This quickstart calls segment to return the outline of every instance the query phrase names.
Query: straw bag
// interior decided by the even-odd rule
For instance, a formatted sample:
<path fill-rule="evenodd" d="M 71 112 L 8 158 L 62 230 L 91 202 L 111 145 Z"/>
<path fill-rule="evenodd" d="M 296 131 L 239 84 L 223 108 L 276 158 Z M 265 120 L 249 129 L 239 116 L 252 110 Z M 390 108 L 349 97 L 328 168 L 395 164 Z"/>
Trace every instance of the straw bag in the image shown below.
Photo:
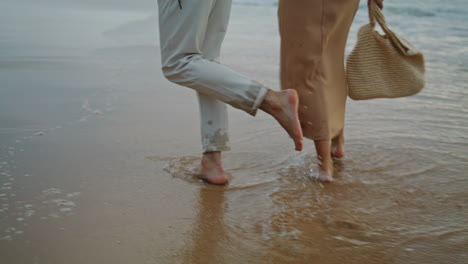
<path fill-rule="evenodd" d="M 359 30 L 357 43 L 353 50 L 347 58 L 346 66 L 349 95 L 350 98 L 356 100 L 363 100 L 377 98 L 394 98 L 414 95 L 422 90 L 424 86 L 424 73 L 425 71 L 423 54 L 418 51 L 409 42 L 398 36 L 388 28 L 383 13 L 373 0 L 370 0 L 368 5 L 370 23 L 363 26 Z M 380 25 L 386 35 L 383 35 L 374 30 L 376 22 Z"/>

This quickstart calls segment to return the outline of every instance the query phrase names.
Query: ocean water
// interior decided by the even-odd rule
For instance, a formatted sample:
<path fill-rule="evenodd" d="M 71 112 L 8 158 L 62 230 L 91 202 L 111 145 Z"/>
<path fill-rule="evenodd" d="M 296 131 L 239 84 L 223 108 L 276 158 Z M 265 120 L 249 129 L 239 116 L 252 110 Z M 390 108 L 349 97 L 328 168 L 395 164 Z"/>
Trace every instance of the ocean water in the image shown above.
<path fill-rule="evenodd" d="M 150 261 L 158 263 L 379 263 L 466 263 L 468 240 L 468 88 L 468 2 L 461 0 L 443 1 L 427 0 L 407 1 L 399 0 L 385 1 L 385 13 L 390 27 L 409 40 L 426 55 L 426 88 L 416 96 L 392 100 L 348 101 L 346 128 L 346 158 L 336 163 L 336 182 L 327 186 L 316 182 L 316 159 L 311 142 L 307 142 L 305 151 L 299 154 L 284 149 L 292 144 L 271 119 L 262 113 L 253 119 L 234 109 L 230 113 L 233 150 L 225 154 L 225 166 L 234 179 L 224 188 L 208 186 L 193 178 L 191 171 L 198 163 L 199 148 L 195 98 L 164 81 L 159 71 L 157 8 L 154 1 L 44 1 L 38 2 L 5 0 L 0 11 L 0 248 L 11 263 L 23 262 L 80 263 L 77 251 L 93 257 L 92 246 L 99 248 L 103 255 L 86 260 L 111 259 L 124 263 Z M 230 25 L 222 51 L 222 62 L 275 89 L 279 88 L 279 38 L 277 32 L 276 1 L 235 0 Z M 350 34 L 346 52 L 350 52 L 355 42 L 358 28 L 367 22 L 366 3 L 362 1 Z M 173 196 L 184 203 L 188 212 L 163 206 Z M 153 216 L 156 220 L 147 219 L 153 207 L 160 209 Z M 47 246 L 50 242 L 60 250 L 52 253 Z M 167 100 L 165 96 L 183 98 L 178 102 Z M 159 218 L 171 222 L 170 228 L 160 223 Z M 184 216 L 171 218 L 175 211 Z"/>
<path fill-rule="evenodd" d="M 345 132 L 347 157 L 336 164 L 337 180 L 333 185 L 323 186 L 312 180 L 317 176 L 313 146 L 306 146 L 305 152 L 298 155 L 284 153 L 285 142 L 276 140 L 283 134 L 273 130 L 274 124 L 260 118 L 249 122 L 252 131 L 247 135 L 242 131 L 234 134 L 236 151 L 226 154 L 227 167 L 235 177 L 225 192 L 207 189 L 200 189 L 198 218 L 193 229 L 193 246 L 186 250 L 189 261 L 203 260 L 209 262 L 235 263 L 239 259 L 260 263 L 465 263 L 468 258 L 463 248 L 468 245 L 467 212 L 468 130 L 468 84 L 467 62 L 468 2 L 462 1 L 386 1 L 384 11 L 391 29 L 409 40 L 425 54 L 427 74 L 425 90 L 416 96 L 394 100 L 384 99 L 359 102 L 349 100 Z M 235 7 L 230 30 L 224 47 L 226 63 L 272 87 L 280 86 L 277 78 L 279 58 L 270 53 L 279 49 L 275 16 L 276 10 L 275 1 L 238 1 L 247 4 Z M 175 157 L 167 166 L 167 171 L 181 179 L 192 180 L 191 175 L 185 168 L 197 166 L 198 157 Z M 346 53 L 351 52 L 360 25 L 368 23 L 366 3 L 362 1 L 350 33 Z M 201 248 L 209 241 L 213 215 L 218 215 L 225 222 L 215 225 L 216 241 L 220 241 L 213 253 Z M 223 201 L 213 206 L 212 200 Z"/>

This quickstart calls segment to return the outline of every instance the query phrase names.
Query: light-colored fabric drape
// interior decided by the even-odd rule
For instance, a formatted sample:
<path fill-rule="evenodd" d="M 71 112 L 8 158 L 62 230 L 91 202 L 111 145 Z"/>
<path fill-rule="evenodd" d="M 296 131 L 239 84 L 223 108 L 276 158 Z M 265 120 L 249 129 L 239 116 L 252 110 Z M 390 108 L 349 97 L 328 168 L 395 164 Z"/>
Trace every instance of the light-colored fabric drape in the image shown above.
<path fill-rule="evenodd" d="M 305 137 L 315 140 L 330 140 L 341 132 L 344 126 L 347 91 L 347 86 L 344 65 L 344 53 L 349 30 L 358 7 L 359 0 L 280 0 L 278 12 L 281 41 L 281 81 L 282 89 L 296 89 L 299 95 L 300 104 L 299 109 L 299 116 Z"/>

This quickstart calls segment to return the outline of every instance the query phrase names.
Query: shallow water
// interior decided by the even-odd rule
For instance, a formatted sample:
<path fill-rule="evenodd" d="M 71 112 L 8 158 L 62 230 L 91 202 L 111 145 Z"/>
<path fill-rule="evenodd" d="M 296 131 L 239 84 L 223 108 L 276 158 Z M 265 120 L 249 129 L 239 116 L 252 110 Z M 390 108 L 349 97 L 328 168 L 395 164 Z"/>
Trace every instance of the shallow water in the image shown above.
<path fill-rule="evenodd" d="M 425 53 L 427 64 L 427 86 L 420 95 L 394 100 L 348 101 L 346 132 L 346 157 L 336 162 L 336 181 L 330 185 L 317 182 L 316 159 L 312 143 L 307 141 L 304 153 L 295 153 L 291 142 L 270 117 L 261 113 L 254 119 L 234 109 L 230 113 L 232 151 L 224 154 L 225 169 L 234 177 L 227 187 L 206 185 L 195 178 L 192 171 L 199 163 L 199 137 L 196 99 L 193 93 L 164 81 L 160 73 L 157 51 L 156 17 L 152 12 L 119 10 L 59 9 L 54 14 L 75 26 L 84 17 L 93 30 L 71 35 L 66 23 L 58 25 L 43 38 L 32 35 L 22 36 L 13 25 L 2 23 L 1 49 L 9 52 L 0 54 L 0 74 L 3 86 L 0 92 L 0 254 L 10 263 L 373 263 L 466 263 L 468 240 L 468 196 L 467 192 L 468 148 L 467 49 L 468 44 L 466 3 L 452 0 L 448 3 L 391 1 L 387 5 L 389 22 Z M 235 5 L 223 52 L 224 63 L 272 87 L 278 87 L 279 42 L 276 23 L 276 7 L 265 0 L 266 5 Z M 359 25 L 366 21 L 365 10 L 361 9 L 351 32 L 347 52 L 351 50 Z M 38 22 L 36 30 L 55 25 L 55 20 L 39 20 L 30 12 L 27 19 Z M 21 46 L 23 38 L 40 40 Z M 58 35 L 69 36 L 54 42 Z M 76 39 L 93 39 L 89 42 L 81 42 Z"/>
<path fill-rule="evenodd" d="M 466 66 L 468 37 L 455 27 L 453 21 L 466 30 L 467 13 L 466 4 L 460 2 L 445 6 L 425 4 L 421 6 L 388 2 L 388 21 L 397 32 L 408 38 L 425 53 L 427 64 L 427 87 L 420 95 L 394 100 L 373 100 L 365 102 L 348 101 L 346 133 L 347 157 L 336 162 L 336 183 L 324 185 L 317 181 L 316 157 L 310 144 L 303 154 L 295 154 L 285 150 L 286 141 L 275 142 L 283 135 L 267 120 L 250 122 L 253 132 L 234 135 L 236 150 L 225 155 L 225 166 L 234 177 L 230 185 L 223 189 L 207 186 L 200 188 L 198 218 L 194 225 L 193 244 L 185 250 L 187 261 L 197 263 L 348 263 L 464 263 L 468 258 L 465 249 L 468 245 L 467 207 L 468 131 L 468 98 Z M 278 87 L 278 80 L 270 78 L 278 71 L 278 57 L 270 54 L 271 50 L 278 50 L 278 40 L 268 27 L 272 20 L 260 18 L 250 30 L 239 26 L 231 29 L 227 42 L 226 54 L 236 53 L 247 35 L 254 43 L 243 49 L 243 54 L 226 59 L 233 67 L 251 74 L 273 87 Z M 193 174 L 186 170 L 197 165 L 198 157 L 183 157 L 168 161 L 166 170 L 176 177 L 194 183 Z M 350 34 L 347 52 L 353 47 L 358 26 L 366 22 L 365 10 L 362 5 Z M 251 18 L 233 22 L 249 24 L 259 17 L 254 8 L 243 8 L 242 13 Z M 272 7 L 265 16 L 274 16 L 276 10 Z M 255 44 L 259 39 L 263 40 L 262 45 Z M 412 23 L 410 28 L 401 22 Z M 203 249 L 216 242 L 216 246 Z"/>

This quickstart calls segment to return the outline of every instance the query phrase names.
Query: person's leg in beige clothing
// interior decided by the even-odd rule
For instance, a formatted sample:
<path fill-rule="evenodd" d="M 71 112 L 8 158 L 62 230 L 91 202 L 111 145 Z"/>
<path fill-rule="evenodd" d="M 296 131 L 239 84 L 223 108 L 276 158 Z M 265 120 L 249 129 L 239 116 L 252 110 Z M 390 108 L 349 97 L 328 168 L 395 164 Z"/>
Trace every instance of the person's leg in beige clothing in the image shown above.
<path fill-rule="evenodd" d="M 344 156 L 344 127 L 347 91 L 347 85 L 344 64 L 344 52 L 349 29 L 359 4 L 359 0 L 293 0 L 280 0 L 278 9 L 279 25 L 281 40 L 281 77 L 282 89 L 297 89 L 300 98 L 299 117 L 305 138 L 313 139 L 318 160 L 319 174 L 319 180 L 326 182 L 333 181 L 333 158 L 339 158 Z"/>

